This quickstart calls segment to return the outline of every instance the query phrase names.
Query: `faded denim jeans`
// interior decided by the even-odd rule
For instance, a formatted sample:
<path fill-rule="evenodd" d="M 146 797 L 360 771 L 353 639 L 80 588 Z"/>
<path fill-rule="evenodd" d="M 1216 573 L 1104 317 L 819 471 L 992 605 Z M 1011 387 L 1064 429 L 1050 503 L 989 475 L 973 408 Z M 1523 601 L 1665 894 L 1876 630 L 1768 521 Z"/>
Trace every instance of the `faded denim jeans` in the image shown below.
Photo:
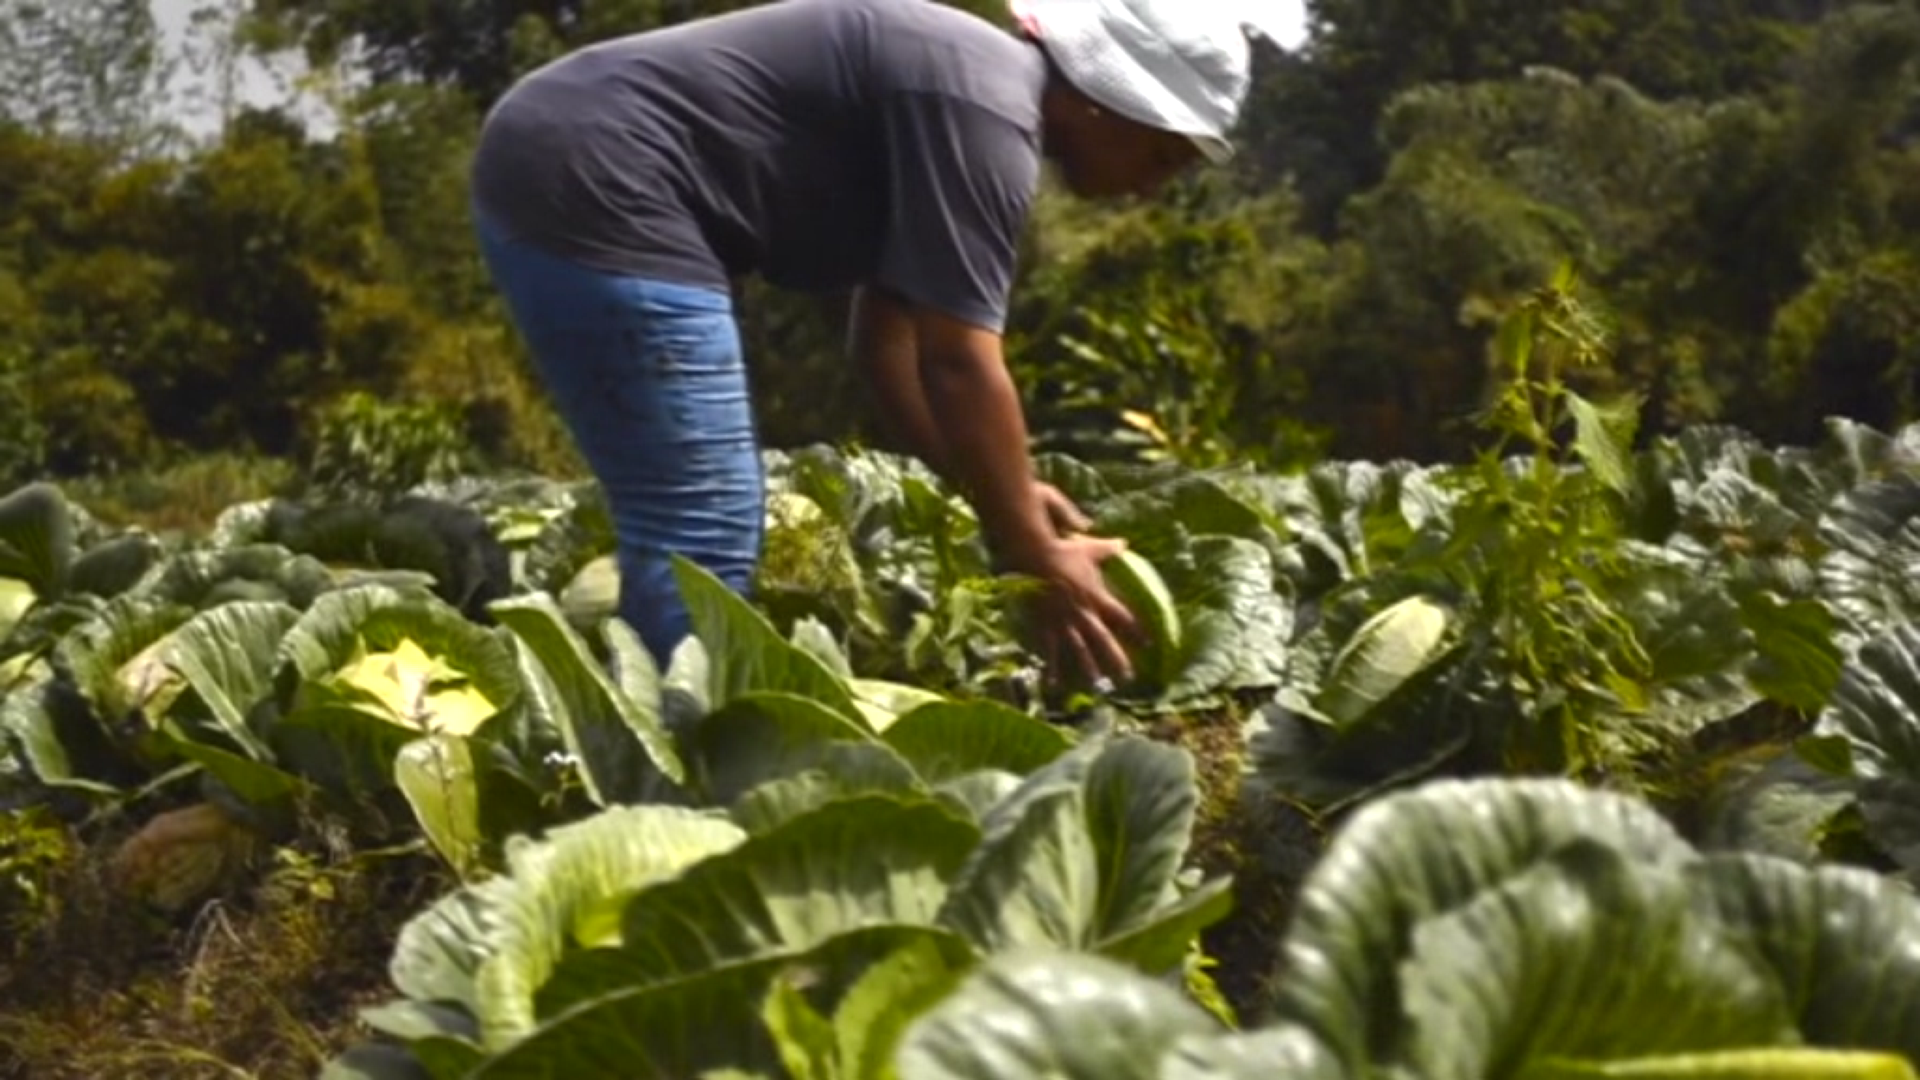
<path fill-rule="evenodd" d="M 729 294 L 715 290 L 603 273 L 506 238 L 480 220 L 477 227 L 484 258 L 562 419 L 606 493 L 617 537 L 621 587 L 618 614 L 636 631 L 662 669 L 691 627 L 668 556 L 679 554 L 707 569 L 739 593 L 747 593 L 763 542 L 765 485 L 742 348 Z"/>

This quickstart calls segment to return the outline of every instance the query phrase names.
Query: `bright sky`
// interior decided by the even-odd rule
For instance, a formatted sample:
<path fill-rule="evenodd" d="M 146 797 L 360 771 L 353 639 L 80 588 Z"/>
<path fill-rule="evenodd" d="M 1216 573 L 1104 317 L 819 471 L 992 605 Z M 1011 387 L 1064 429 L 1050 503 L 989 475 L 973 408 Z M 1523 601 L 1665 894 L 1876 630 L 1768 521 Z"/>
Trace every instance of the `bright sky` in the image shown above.
<path fill-rule="evenodd" d="M 269 106 L 285 102 L 294 96 L 293 82 L 301 68 L 296 57 L 280 58 L 271 64 L 249 57 L 238 69 L 236 83 L 237 105 Z M 152 0 L 155 16 L 163 34 L 173 47 L 178 48 L 185 42 L 194 11 L 212 7 L 228 7 L 227 3 L 215 3 L 211 0 Z M 215 100 L 211 98 L 189 110 L 180 120 L 195 136 L 211 134 L 218 129 L 220 121 Z M 204 92 L 208 87 L 196 85 L 195 90 Z"/>
<path fill-rule="evenodd" d="M 286 101 L 293 93 L 292 82 L 301 69 L 296 59 L 290 58 L 269 66 L 251 58 L 239 72 L 237 92 L 243 104 L 270 105 Z M 1277 13 L 1275 28 L 1280 37 L 1279 45 L 1288 49 L 1297 48 L 1306 38 L 1305 0 L 1256 0 L 1264 5 L 1271 4 Z M 168 38 L 177 43 L 185 36 L 193 11 L 209 6 L 210 0 L 152 0 L 157 19 Z M 194 134 L 210 134 L 219 125 L 219 117 L 210 107 L 191 111 L 183 121 Z M 313 113 L 318 118 L 323 118 L 323 111 L 316 108 Z"/>

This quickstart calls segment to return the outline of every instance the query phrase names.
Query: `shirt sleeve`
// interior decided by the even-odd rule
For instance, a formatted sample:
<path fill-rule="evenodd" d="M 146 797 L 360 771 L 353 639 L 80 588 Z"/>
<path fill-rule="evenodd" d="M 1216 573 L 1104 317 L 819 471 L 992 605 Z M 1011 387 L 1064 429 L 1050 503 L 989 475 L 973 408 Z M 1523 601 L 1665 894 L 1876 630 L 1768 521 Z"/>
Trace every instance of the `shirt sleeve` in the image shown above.
<path fill-rule="evenodd" d="M 915 303 L 996 332 L 1003 332 L 1020 243 L 1041 174 L 1037 135 L 989 109 L 943 95 L 903 93 L 896 95 L 885 110 L 885 136 L 889 167 L 888 208 L 877 283 Z"/>

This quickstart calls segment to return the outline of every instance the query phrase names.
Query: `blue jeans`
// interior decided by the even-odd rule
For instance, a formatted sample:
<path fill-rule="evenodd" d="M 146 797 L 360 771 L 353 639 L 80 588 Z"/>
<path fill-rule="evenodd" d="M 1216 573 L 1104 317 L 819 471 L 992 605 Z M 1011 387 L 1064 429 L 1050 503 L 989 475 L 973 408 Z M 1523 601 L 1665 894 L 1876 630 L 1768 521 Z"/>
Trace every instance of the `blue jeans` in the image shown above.
<path fill-rule="evenodd" d="M 729 294 L 715 290 L 603 273 L 503 237 L 481 219 L 477 229 L 484 258 L 564 423 L 606 493 L 617 537 L 621 588 L 618 615 L 636 631 L 662 669 L 691 627 L 668 556 L 680 554 L 707 569 L 737 592 L 746 594 L 760 555 L 764 523 L 764 479 L 742 348 Z"/>

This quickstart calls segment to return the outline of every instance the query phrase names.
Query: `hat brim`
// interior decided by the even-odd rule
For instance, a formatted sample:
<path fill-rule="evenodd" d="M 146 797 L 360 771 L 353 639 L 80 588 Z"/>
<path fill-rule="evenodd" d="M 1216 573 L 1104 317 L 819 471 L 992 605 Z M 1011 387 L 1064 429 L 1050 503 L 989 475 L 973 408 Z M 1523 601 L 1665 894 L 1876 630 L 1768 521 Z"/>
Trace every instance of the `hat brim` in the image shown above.
<path fill-rule="evenodd" d="M 1224 163 L 1236 156 L 1233 142 L 1202 120 L 1159 80 L 1133 62 L 1102 27 L 1098 4 L 1075 4 L 1031 10 L 1022 21 L 1070 83 L 1083 94 L 1106 109 L 1150 128 L 1185 135 L 1211 163 Z"/>
<path fill-rule="evenodd" d="M 1232 161 L 1236 155 L 1236 146 L 1224 137 L 1196 135 L 1191 133 L 1181 132 L 1198 146 L 1204 156 L 1213 164 L 1222 164 Z"/>

